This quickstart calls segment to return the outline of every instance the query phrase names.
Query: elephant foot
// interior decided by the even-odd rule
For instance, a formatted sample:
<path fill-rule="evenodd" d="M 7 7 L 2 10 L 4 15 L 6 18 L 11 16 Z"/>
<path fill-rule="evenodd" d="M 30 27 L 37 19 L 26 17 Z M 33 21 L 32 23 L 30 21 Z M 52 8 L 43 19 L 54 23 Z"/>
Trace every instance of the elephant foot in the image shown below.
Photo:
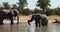
<path fill-rule="evenodd" d="M 11 25 L 13 25 L 13 22 L 11 20 Z"/>
<path fill-rule="evenodd" d="M 46 25 L 42 24 L 42 28 L 43 27 Z"/>
<path fill-rule="evenodd" d="M 4 20 L 0 19 L 0 25 L 3 25 L 3 21 Z"/>
<path fill-rule="evenodd" d="M 9 24 L 12 25 L 14 24 Z"/>
<path fill-rule="evenodd" d="M 11 20 L 11 25 L 13 25 L 13 17 Z"/>
<path fill-rule="evenodd" d="M 3 25 L 3 23 L 0 23 L 0 25 Z"/>
<path fill-rule="evenodd" d="M 34 26 L 39 27 L 37 24 Z"/>
<path fill-rule="evenodd" d="M 38 26 L 41 27 L 41 25 Z"/>
<path fill-rule="evenodd" d="M 17 20 L 15 18 L 12 20 Z"/>
<path fill-rule="evenodd" d="M 13 21 L 11 21 L 11 25 L 13 25 Z"/>
<path fill-rule="evenodd" d="M 0 24 L 0 25 L 4 25 L 2 24 Z"/>
<path fill-rule="evenodd" d="M 0 23 L 0 25 L 3 25 L 3 23 Z"/>
<path fill-rule="evenodd" d="M 47 24 L 44 26 L 49 26 Z"/>
<path fill-rule="evenodd" d="M 37 25 L 36 27 L 38 27 Z"/>
<path fill-rule="evenodd" d="M 42 25 L 42 27 L 46 26 L 48 25 Z"/>
<path fill-rule="evenodd" d="M 32 21 L 28 20 L 28 25 L 32 25 L 29 23 Z"/>
<path fill-rule="evenodd" d="M 17 24 L 19 24 L 18 22 Z"/>
<path fill-rule="evenodd" d="M 17 24 L 19 24 L 19 21 L 17 21 Z"/>

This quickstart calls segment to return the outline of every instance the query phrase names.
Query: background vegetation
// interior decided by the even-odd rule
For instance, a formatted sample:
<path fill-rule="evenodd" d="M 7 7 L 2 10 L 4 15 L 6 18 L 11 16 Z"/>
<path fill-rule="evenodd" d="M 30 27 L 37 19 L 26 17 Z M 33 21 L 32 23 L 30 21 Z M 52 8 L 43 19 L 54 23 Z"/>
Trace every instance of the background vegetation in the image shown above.
<path fill-rule="evenodd" d="M 3 2 L 2 5 L 3 3 L 3 7 L 0 7 L 0 10 L 5 9 L 17 9 L 19 11 L 20 15 L 27 15 L 39 13 L 44 14 L 48 15 L 46 16 L 52 15 L 56 15 L 60 16 L 60 8 L 58 7 L 54 9 L 52 9 L 48 6 L 52 6 L 50 4 L 50 0 L 38 0 L 37 3 L 36 7 L 39 7 L 40 9 L 35 8 L 34 10 L 30 10 L 29 8 L 24 8 L 28 5 L 27 0 L 22 0 L 24 1 L 20 0 L 19 1 L 17 4 L 12 4 L 12 6 L 10 6 L 8 2 Z M 18 3 L 18 7 L 17 5 Z"/>

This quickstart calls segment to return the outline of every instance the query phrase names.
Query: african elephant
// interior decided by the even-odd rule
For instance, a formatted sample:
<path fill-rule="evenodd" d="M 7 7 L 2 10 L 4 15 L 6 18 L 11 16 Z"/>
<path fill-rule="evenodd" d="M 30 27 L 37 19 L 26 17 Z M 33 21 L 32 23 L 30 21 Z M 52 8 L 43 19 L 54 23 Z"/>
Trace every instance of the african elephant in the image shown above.
<path fill-rule="evenodd" d="M 47 26 L 48 24 L 48 19 L 46 15 L 42 15 L 41 18 L 42 16 L 41 23 L 42 26 Z"/>
<path fill-rule="evenodd" d="M 35 25 L 37 28 L 39 23 L 39 27 L 43 26 L 47 26 L 48 22 L 48 19 L 45 17 L 39 14 L 35 14 L 34 16 L 33 14 L 31 20 L 28 20 L 28 24 L 30 25 L 30 21 L 31 23 L 34 19 L 35 21 Z"/>
<path fill-rule="evenodd" d="M 10 19 L 11 20 L 11 24 L 13 24 L 13 19 L 14 15 L 15 17 L 19 14 L 14 10 L 10 10 L 12 9 L 8 10 L 4 9 L 0 11 L 0 24 L 3 24 L 3 20 L 6 19 Z M 14 13 L 14 11 L 15 11 L 15 12 Z"/>

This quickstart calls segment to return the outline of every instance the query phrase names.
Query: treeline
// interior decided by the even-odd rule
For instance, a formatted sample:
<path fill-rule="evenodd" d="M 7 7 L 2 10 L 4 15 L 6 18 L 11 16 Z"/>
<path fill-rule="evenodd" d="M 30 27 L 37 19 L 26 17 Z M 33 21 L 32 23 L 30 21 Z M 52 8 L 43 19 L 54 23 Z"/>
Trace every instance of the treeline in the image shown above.
<path fill-rule="evenodd" d="M 33 10 L 28 9 L 30 8 L 24 8 L 28 5 L 27 0 L 22 0 L 24 1 L 20 0 L 19 1 L 17 4 L 13 4 L 11 5 L 7 2 L 3 2 L 2 5 L 3 3 L 3 7 L 0 7 L 0 10 L 5 9 L 17 9 L 19 11 L 20 15 L 27 15 L 39 13 L 42 14 L 46 14 L 47 16 L 52 15 L 60 15 L 60 8 L 58 7 L 54 9 L 50 9 L 49 6 L 52 6 L 50 4 L 50 0 L 39 0 L 37 1 L 37 5 L 35 6 L 37 6 L 42 9 L 38 9 L 36 8 Z M 18 3 L 18 7 L 17 5 Z M 44 3 L 44 1 L 45 1 L 45 2 Z"/>
<path fill-rule="evenodd" d="M 58 7 L 54 9 L 49 9 L 51 8 L 47 9 L 46 13 L 44 13 L 44 11 L 36 8 L 33 10 L 28 9 L 30 8 L 21 9 L 23 10 L 19 9 L 20 8 L 16 6 L 18 5 L 14 4 L 13 4 L 11 8 L 10 5 L 6 2 L 4 2 L 3 5 L 5 7 L 0 7 L 0 10 L 5 9 L 17 9 L 19 11 L 20 15 L 27 15 L 39 13 L 41 14 L 45 14 L 49 16 L 50 15 L 56 15 L 60 16 L 60 8 Z"/>
<path fill-rule="evenodd" d="M 48 16 L 52 15 L 56 15 L 60 16 L 60 8 L 58 7 L 59 8 L 51 9 L 47 9 L 47 11 L 46 12 L 42 10 L 40 10 L 36 8 L 33 10 L 27 9 L 29 8 L 22 10 L 23 12 L 22 13 L 23 15 L 27 15 L 39 13 L 42 14 L 46 14 Z M 45 12 L 46 13 L 44 13 L 44 12 Z"/>
<path fill-rule="evenodd" d="M 58 7 L 54 9 L 47 9 L 46 13 L 48 16 L 51 15 L 56 15 L 60 16 L 60 8 Z"/>

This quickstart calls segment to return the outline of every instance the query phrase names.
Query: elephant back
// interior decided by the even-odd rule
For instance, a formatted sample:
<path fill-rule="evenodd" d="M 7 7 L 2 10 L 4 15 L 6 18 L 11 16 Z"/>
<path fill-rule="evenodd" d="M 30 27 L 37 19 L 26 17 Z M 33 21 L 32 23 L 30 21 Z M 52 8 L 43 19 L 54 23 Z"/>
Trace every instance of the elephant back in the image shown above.
<path fill-rule="evenodd" d="M 35 14 L 31 16 L 33 17 L 32 18 L 35 20 L 40 20 L 41 18 L 40 14 Z"/>
<path fill-rule="evenodd" d="M 2 11 L 6 13 L 6 14 L 10 13 L 10 10 L 3 9 Z"/>
<path fill-rule="evenodd" d="M 48 17 L 47 16 L 42 14 L 41 17 L 44 18 L 48 19 Z"/>
<path fill-rule="evenodd" d="M 48 17 L 45 15 L 40 16 L 42 17 L 42 23 L 48 23 Z"/>

